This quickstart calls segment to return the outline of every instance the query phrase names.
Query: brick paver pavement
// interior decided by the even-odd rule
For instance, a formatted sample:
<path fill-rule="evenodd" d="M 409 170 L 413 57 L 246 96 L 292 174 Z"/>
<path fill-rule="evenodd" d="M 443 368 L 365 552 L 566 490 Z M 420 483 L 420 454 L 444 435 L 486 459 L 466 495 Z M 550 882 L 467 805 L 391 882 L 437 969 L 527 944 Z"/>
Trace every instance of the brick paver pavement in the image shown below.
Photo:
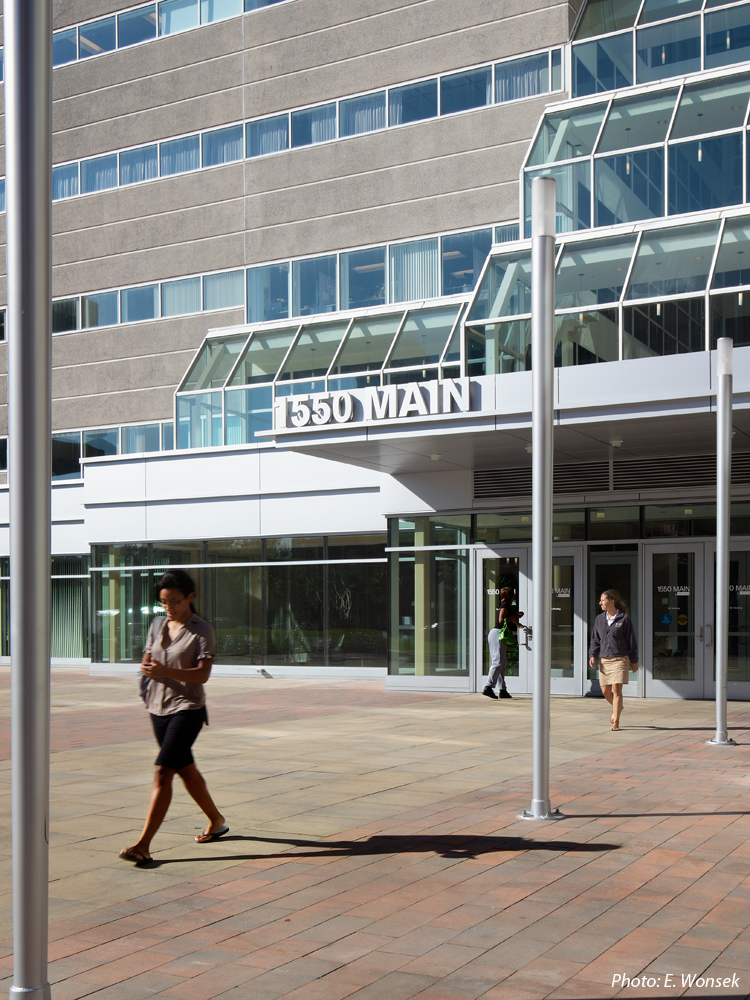
<path fill-rule="evenodd" d="M 54 676 L 50 976 L 55 1000 L 138 1000 L 153 996 L 190 1000 L 408 1000 L 515 1000 L 682 996 L 747 996 L 750 991 L 750 706 L 730 704 L 730 724 L 737 748 L 710 748 L 711 706 L 705 703 L 627 701 L 622 733 L 611 734 L 603 702 L 554 698 L 552 795 L 567 817 L 558 823 L 524 823 L 515 817 L 530 801 L 530 698 L 497 703 L 478 697 L 385 693 L 380 682 L 210 681 L 211 728 L 200 736 L 195 755 L 233 831 L 217 844 L 198 846 L 191 839 L 201 820 L 185 794 L 177 795 L 148 867 L 133 868 L 115 857 L 143 820 L 154 749 L 130 681 L 71 672 Z M 8 934 L 9 850 L 0 851 L 4 934 Z M 9 762 L 0 764 L 7 845 Z M 0 950 L 0 963 L 9 975 L 13 963 L 8 939 Z M 7 716 L 7 684 L 0 710 Z"/>

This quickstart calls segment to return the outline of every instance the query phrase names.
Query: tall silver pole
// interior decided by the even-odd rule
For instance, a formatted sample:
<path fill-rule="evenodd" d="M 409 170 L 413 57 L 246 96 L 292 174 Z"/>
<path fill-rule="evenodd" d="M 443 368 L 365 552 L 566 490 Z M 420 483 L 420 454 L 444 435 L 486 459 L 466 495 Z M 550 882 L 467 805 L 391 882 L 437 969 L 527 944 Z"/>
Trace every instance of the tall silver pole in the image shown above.
<path fill-rule="evenodd" d="M 706 742 L 712 745 L 736 746 L 735 740 L 728 738 L 727 719 L 727 678 L 728 656 L 729 599 L 730 524 L 733 366 L 733 339 L 721 337 L 717 342 L 717 367 L 716 371 L 717 389 L 717 515 L 716 562 L 715 670 L 716 698 L 716 729 L 714 738 Z"/>
<path fill-rule="evenodd" d="M 12 814 L 14 974 L 9 997 L 51 998 L 47 974 L 49 822 L 50 682 L 51 289 L 52 4 L 50 0 L 4 0 L 5 97 L 9 351 L 9 380 L 8 387 L 10 518 L 12 741 Z"/>
<path fill-rule="evenodd" d="M 534 687 L 533 692 L 533 785 L 531 809 L 521 814 L 524 819 L 541 820 L 562 818 L 562 813 L 551 808 L 549 792 L 552 552 L 553 524 L 554 308 L 555 277 L 554 258 L 556 203 L 556 183 L 552 177 L 535 178 L 532 183 L 532 522 L 532 582 Z"/>

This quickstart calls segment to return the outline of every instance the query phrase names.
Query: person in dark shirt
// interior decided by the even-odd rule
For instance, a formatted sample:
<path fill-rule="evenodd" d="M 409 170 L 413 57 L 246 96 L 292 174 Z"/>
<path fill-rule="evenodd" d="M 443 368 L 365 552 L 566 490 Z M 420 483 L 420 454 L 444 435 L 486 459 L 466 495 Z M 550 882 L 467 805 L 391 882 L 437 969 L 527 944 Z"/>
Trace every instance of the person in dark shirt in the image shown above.
<path fill-rule="evenodd" d="M 500 592 L 500 607 L 498 613 L 498 626 L 490 631 L 488 635 L 488 641 L 491 657 L 491 664 L 488 682 L 482 693 L 486 696 L 493 699 L 504 698 L 512 698 L 506 687 L 505 677 L 507 670 L 507 648 L 506 643 L 500 641 L 499 634 L 503 623 L 507 621 L 508 629 L 514 636 L 517 632 L 520 617 L 524 615 L 513 602 L 513 591 L 508 587 L 503 587 Z M 499 680 L 501 684 L 499 695 L 495 694 L 495 687 Z"/>
<path fill-rule="evenodd" d="M 618 731 L 623 704 L 622 686 L 628 682 L 629 671 L 638 672 L 638 647 L 634 629 L 625 604 L 616 590 L 606 590 L 601 595 L 599 604 L 603 611 L 595 620 L 589 652 L 590 658 L 589 663 L 592 668 L 599 657 L 599 678 L 604 696 L 614 710 L 610 719 L 612 731 Z"/>

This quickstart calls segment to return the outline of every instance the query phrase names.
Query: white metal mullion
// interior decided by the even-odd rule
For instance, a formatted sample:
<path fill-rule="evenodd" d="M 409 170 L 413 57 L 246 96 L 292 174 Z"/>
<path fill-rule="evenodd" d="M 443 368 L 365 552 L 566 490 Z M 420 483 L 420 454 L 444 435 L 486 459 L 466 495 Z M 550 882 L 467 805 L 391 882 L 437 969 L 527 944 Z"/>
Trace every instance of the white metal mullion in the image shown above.
<path fill-rule="evenodd" d="M 352 328 L 355 322 L 355 317 L 351 317 L 345 331 L 335 352 L 326 374 L 326 380 L 331 377 L 331 373 L 332 373 L 345 344 L 348 340 Z M 326 389 L 327 387 L 327 380 L 326 382 Z"/>
<path fill-rule="evenodd" d="M 705 350 L 711 350 L 711 332 L 710 297 L 711 288 L 723 240 L 723 237 L 726 226 L 726 219 L 722 217 L 719 228 L 716 243 L 707 279 L 705 294 Z"/>
<path fill-rule="evenodd" d="M 381 372 L 387 368 L 392 352 L 404 326 L 408 315 L 409 310 L 405 309 L 394 336 L 392 340 L 380 369 Z"/>

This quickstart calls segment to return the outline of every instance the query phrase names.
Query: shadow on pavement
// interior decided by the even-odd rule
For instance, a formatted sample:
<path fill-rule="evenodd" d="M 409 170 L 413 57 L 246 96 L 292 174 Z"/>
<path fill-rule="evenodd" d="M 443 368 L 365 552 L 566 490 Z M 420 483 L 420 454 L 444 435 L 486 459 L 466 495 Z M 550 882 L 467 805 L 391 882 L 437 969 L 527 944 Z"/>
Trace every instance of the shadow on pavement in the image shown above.
<path fill-rule="evenodd" d="M 302 858 L 339 857 L 354 857 L 370 855 L 391 855 L 415 853 L 433 853 L 444 858 L 463 860 L 475 859 L 488 854 L 506 852 L 553 851 L 561 853 L 576 852 L 599 853 L 619 849 L 622 845 L 607 843 L 590 843 L 560 840 L 535 840 L 518 837 L 468 837 L 460 835 L 431 838 L 427 836 L 379 836 L 360 841 L 322 841 L 235 835 L 222 836 L 223 844 L 229 841 L 282 844 L 289 845 L 290 850 L 274 854 L 251 854 L 210 856 L 160 860 L 154 859 L 141 867 L 155 868 L 164 865 L 189 862 L 222 861 L 244 861 L 280 858 L 287 860 Z M 306 851 L 292 851 L 294 847 L 310 849 Z"/>

